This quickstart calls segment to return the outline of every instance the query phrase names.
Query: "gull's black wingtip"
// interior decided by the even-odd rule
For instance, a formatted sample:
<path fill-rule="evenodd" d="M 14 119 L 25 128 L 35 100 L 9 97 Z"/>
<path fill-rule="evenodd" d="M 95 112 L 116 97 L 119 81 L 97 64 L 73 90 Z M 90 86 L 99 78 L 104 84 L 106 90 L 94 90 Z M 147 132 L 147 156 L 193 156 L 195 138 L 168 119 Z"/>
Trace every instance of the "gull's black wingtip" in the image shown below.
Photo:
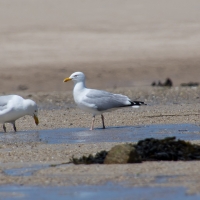
<path fill-rule="evenodd" d="M 146 103 L 139 101 L 132 101 L 131 104 L 131 106 L 135 106 L 148 105 Z"/>
<path fill-rule="evenodd" d="M 143 105 L 148 105 L 143 102 L 139 101 L 128 101 L 131 103 L 128 105 L 124 105 L 119 107 L 127 107 L 131 106 L 137 108 Z"/>

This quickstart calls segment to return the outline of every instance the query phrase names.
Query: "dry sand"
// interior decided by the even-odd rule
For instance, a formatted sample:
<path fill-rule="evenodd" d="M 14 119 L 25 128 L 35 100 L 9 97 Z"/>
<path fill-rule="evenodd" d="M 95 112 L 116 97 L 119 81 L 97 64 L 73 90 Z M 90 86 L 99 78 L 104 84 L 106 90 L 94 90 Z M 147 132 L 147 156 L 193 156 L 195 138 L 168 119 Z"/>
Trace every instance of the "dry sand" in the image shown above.
<path fill-rule="evenodd" d="M 16 1 L 0 0 L 0 78 L 0 94 L 18 94 L 35 100 L 40 108 L 39 116 L 41 124 L 36 128 L 31 117 L 24 117 L 16 122 L 18 130 L 32 130 L 75 127 L 89 127 L 91 116 L 77 109 L 73 102 L 72 91 L 72 83 L 62 83 L 63 79 L 75 71 L 82 71 L 86 74 L 88 87 L 105 89 L 109 91 L 128 95 L 131 99 L 145 101 L 148 105 L 137 110 L 129 109 L 118 110 L 105 115 L 107 126 L 117 126 L 149 124 L 182 123 L 191 123 L 199 125 L 200 101 L 200 88 L 179 88 L 180 83 L 199 80 L 200 69 L 199 65 L 200 57 L 200 15 L 199 10 L 200 2 L 193 0 L 157 1 L 103 1 L 81 0 L 72 1 L 60 0 L 56 1 L 34 0 L 20 0 Z M 160 185 L 155 181 L 156 177 L 161 175 L 172 176 L 164 185 L 185 186 L 189 188 L 188 192 L 199 192 L 200 187 L 199 180 L 199 162 L 145 162 L 141 164 L 123 165 L 95 165 L 87 166 L 63 165 L 39 170 L 29 177 L 18 176 L 20 177 L 9 176 L 4 173 L 5 169 L 21 167 L 39 164 L 50 164 L 68 162 L 71 156 L 87 155 L 104 149 L 109 150 L 115 143 L 79 144 L 69 145 L 63 144 L 24 143 L 20 144 L 1 144 L 0 155 L 1 170 L 0 177 L 0 184 L 54 185 L 100 184 L 108 181 L 125 182 L 134 186 L 149 185 Z M 150 88 L 151 82 L 159 80 L 164 81 L 167 77 L 171 78 L 175 86 L 171 88 Z M 100 119 L 96 119 L 95 127 L 101 127 Z M 8 131 L 13 130 L 8 125 Z"/>

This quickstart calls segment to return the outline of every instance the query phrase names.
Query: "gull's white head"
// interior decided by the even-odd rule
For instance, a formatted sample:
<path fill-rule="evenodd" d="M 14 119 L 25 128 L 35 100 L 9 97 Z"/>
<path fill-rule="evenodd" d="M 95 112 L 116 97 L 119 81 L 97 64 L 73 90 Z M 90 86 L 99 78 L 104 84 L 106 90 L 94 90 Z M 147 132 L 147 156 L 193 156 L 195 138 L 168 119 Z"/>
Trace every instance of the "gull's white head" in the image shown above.
<path fill-rule="evenodd" d="M 25 99 L 24 104 L 25 108 L 26 106 L 27 113 L 25 114 L 32 116 L 34 118 L 35 122 L 36 126 L 37 125 L 39 124 L 38 115 L 38 109 L 37 105 L 33 100 L 29 99 Z"/>
<path fill-rule="evenodd" d="M 73 72 L 75 73 L 71 74 L 71 76 L 67 78 L 64 79 L 63 82 L 66 82 L 71 80 L 75 82 L 75 83 L 80 82 L 84 82 L 85 81 L 85 77 L 84 73 L 80 72 Z"/>

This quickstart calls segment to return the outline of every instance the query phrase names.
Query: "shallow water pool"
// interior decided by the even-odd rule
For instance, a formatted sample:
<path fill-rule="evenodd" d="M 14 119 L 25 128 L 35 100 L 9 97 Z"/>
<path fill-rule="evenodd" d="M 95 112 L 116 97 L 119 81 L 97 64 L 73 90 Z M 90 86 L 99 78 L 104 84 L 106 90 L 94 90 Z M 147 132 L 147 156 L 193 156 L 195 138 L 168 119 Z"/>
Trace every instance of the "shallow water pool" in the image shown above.
<path fill-rule="evenodd" d="M 45 200 L 64 200 L 68 199 L 73 200 L 102 200 L 100 199 L 109 200 L 125 200 L 123 199 L 130 200 L 161 200 L 159 199 L 166 200 L 196 200 L 200 199 L 200 195 L 187 195 L 185 188 L 181 187 L 127 187 L 115 184 L 110 183 L 98 186 L 80 186 L 58 187 L 49 187 L 27 186 L 12 186 L 14 185 L 6 186 L 0 186 L 0 195 L 3 199 L 8 200 L 25 200 L 23 199 L 30 200 L 40 199 Z"/>
<path fill-rule="evenodd" d="M 0 133 L 0 142 L 8 143 L 27 142 L 44 142 L 50 144 L 57 144 L 66 143 L 70 144 L 83 143 L 88 143 L 111 142 L 136 142 L 143 139 L 152 137 L 160 139 L 162 138 L 175 136 L 177 139 L 190 140 L 200 140 L 200 126 L 192 124 L 166 124 L 162 125 L 152 125 L 136 126 L 110 127 L 103 129 L 97 129 L 93 131 L 89 131 L 88 129 L 84 128 L 67 128 L 47 130 L 31 131 L 26 131 L 14 133 Z"/>

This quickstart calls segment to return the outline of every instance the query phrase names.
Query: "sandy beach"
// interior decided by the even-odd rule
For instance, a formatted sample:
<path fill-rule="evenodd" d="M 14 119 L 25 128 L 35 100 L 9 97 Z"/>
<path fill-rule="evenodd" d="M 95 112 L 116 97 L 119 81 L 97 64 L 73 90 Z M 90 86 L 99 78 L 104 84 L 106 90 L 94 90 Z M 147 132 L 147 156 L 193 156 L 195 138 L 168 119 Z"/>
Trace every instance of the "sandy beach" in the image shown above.
<path fill-rule="evenodd" d="M 198 193 L 200 187 L 198 173 L 199 167 L 199 161 L 188 162 L 178 161 L 146 162 L 137 164 L 111 165 L 102 165 L 98 164 L 86 166 L 82 165 L 64 164 L 62 163 L 68 163 L 73 156 L 79 157 L 85 155 L 94 154 L 102 150 L 109 150 L 115 145 L 119 143 L 113 142 L 102 142 L 86 144 L 48 144 L 43 141 L 29 142 L 22 136 L 22 141 L 17 140 L 13 141 L 17 134 L 24 134 L 35 129 L 33 136 L 28 137 L 37 137 L 37 132 L 41 130 L 49 130 L 63 128 L 87 128 L 83 134 L 92 134 L 89 128 L 92 116 L 82 111 L 74 105 L 71 90 L 67 94 L 59 93 L 31 93 L 33 99 L 37 101 L 40 107 L 39 114 L 40 125 L 36 127 L 32 118 L 27 116 L 17 120 L 16 125 L 19 132 L 14 133 L 11 124 L 7 126 L 8 133 L 4 133 L 2 128 L 1 135 L 0 163 L 1 162 L 0 184 L 4 185 L 7 184 L 31 185 L 54 186 L 89 185 L 100 185 L 111 181 L 115 183 L 119 183 L 126 182 L 129 187 L 142 186 L 164 186 L 168 187 L 175 186 L 183 186 L 187 188 L 187 193 Z M 122 93 L 134 97 L 141 101 L 143 98 L 148 105 L 138 109 L 128 108 L 119 110 L 105 114 L 105 122 L 108 129 L 115 127 L 120 127 L 123 134 L 123 127 L 130 126 L 141 126 L 155 124 L 193 124 L 199 126 L 200 122 L 199 120 L 200 106 L 199 102 L 200 88 L 182 88 L 178 87 L 168 88 L 154 88 L 150 87 L 142 90 L 137 87 L 133 89 L 129 88 L 118 89 L 109 91 Z M 6 174 L 6 170 L 19 169 L 26 170 L 34 166 L 43 166 L 33 172 L 31 176 L 18 176 Z M 95 128 L 101 131 L 102 124 L 100 119 L 97 115 L 95 123 Z M 161 184 L 155 180 L 160 176 L 166 176 L 166 182 Z M 23 91 L 21 94 L 25 97 L 30 96 Z M 196 140 L 191 143 L 200 144 L 200 140 Z M 56 167 L 49 167 L 55 165 L 59 165 Z M 190 134 L 190 129 L 186 131 Z M 136 175 L 141 173 L 141 177 Z M 120 128 L 118 128 L 118 132 L 120 132 Z M 146 136 L 148 139 L 148 131 Z M 1 138 L 4 134 L 4 139 Z"/>
<path fill-rule="evenodd" d="M 199 10 L 200 2 L 193 0 L 189 2 L 181 0 L 161 2 L 156 0 L 150 2 L 144 1 L 93 1 L 89 0 L 83 1 L 78 0 L 74 1 L 54 0 L 47 1 L 24 0 L 14 1 L 0 0 L 0 86 L 0 94 L 17 94 L 35 100 L 39 107 L 39 126 L 35 126 L 33 118 L 26 116 L 16 121 L 16 125 L 19 133 L 31 131 L 49 130 L 63 128 L 89 128 L 92 116 L 76 107 L 72 96 L 73 82 L 63 83 L 63 79 L 70 76 L 74 71 L 82 71 L 87 76 L 86 85 L 90 88 L 103 89 L 115 93 L 123 94 L 134 100 L 144 101 L 147 105 L 137 109 L 129 108 L 121 109 L 105 114 L 105 123 L 108 128 L 118 127 L 159 124 L 189 124 L 200 125 L 200 87 L 181 87 L 180 83 L 199 82 L 200 66 L 200 15 Z M 14 176 L 4 173 L 8 169 L 27 167 L 35 165 L 48 166 L 55 164 L 67 163 L 73 155 L 77 157 L 111 149 L 117 143 L 111 142 L 84 144 L 49 144 L 42 142 L 9 142 L 10 133 L 14 135 L 11 125 L 7 125 L 8 133 L 3 133 L 3 128 L 0 128 L 0 134 L 5 136 L 7 142 L 0 140 L 0 184 L 40 185 L 45 186 L 54 185 L 58 186 L 81 185 L 87 184 L 92 185 L 103 184 L 112 181 L 118 183 L 124 182 L 132 186 L 181 186 L 186 187 L 188 193 L 199 193 L 199 161 L 189 162 L 178 161 L 145 162 L 137 164 L 115 165 L 81 165 L 65 164 L 54 167 L 43 167 L 37 170 L 30 176 Z M 163 82 L 169 77 L 173 82 L 173 87 L 151 87 L 153 81 L 159 81 Z M 169 177 L 166 182 L 161 184 L 155 181 L 160 175 Z M 101 121 L 98 115 L 95 122 L 95 128 L 101 130 Z M 191 142 L 199 144 L 200 140 Z"/>

